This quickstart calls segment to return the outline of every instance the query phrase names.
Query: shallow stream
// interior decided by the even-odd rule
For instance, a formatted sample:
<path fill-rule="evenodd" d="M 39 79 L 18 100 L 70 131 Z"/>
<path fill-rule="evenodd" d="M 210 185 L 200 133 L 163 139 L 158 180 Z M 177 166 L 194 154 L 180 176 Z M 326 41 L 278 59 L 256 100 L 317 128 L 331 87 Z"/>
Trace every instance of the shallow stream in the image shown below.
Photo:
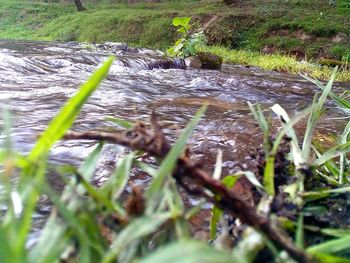
<path fill-rule="evenodd" d="M 128 48 L 124 46 L 84 46 L 77 43 L 64 44 L 48 42 L 34 42 L 7 40 L 0 40 L 0 105 L 11 110 L 13 118 L 12 138 L 16 149 L 23 153 L 27 153 L 33 145 L 38 134 L 42 131 L 64 103 L 109 55 L 114 54 L 117 58 L 111 69 L 108 77 L 86 103 L 73 128 L 78 131 L 104 129 L 113 125 L 103 120 L 107 116 L 118 117 L 133 121 L 147 121 L 152 110 L 155 110 L 173 142 L 182 129 L 202 104 L 207 101 L 210 107 L 196 130 L 190 142 L 190 148 L 194 158 L 201 160 L 207 170 L 212 171 L 218 148 L 222 149 L 224 174 L 232 173 L 238 170 L 249 168 L 249 155 L 261 142 L 261 133 L 248 108 L 247 101 L 260 103 L 268 115 L 270 105 L 277 103 L 284 107 L 291 116 L 310 104 L 315 93 L 320 91 L 317 87 L 298 76 L 233 65 L 223 65 L 222 71 L 179 69 L 173 68 L 161 69 L 156 66 L 167 64 L 167 68 L 181 65 L 178 60 L 174 62 L 164 58 L 162 52 L 143 49 Z M 96 143 L 85 141 L 68 141 L 56 144 L 53 148 L 51 156 L 52 162 L 65 162 L 77 165 L 90 153 Z M 321 121 L 316 132 L 323 136 L 341 131 L 344 125 L 343 115 L 331 106 L 330 112 Z M 103 157 L 96 173 L 96 181 L 107 177 L 122 153 L 113 146 L 104 146 Z M 335 89 L 339 91 L 350 88 L 350 83 L 337 84 Z M 305 123 L 297 125 L 298 131 L 302 134 Z M 143 184 L 143 179 L 135 177 L 135 183 Z M 274 127 L 279 127 L 279 120 L 273 120 Z"/>

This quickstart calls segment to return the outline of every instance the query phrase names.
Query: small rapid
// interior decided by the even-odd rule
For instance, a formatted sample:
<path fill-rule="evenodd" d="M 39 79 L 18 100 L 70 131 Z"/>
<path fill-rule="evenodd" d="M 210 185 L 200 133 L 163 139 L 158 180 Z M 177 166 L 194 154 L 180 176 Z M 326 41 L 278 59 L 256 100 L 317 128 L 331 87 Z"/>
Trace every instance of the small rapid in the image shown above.
<path fill-rule="evenodd" d="M 28 41 L 0 40 L 0 106 L 10 109 L 13 117 L 12 139 L 15 147 L 19 152 L 28 153 L 35 142 L 37 136 L 57 113 L 62 105 L 77 91 L 79 87 L 108 56 L 113 55 L 117 58 L 112 67 L 110 73 L 101 86 L 89 99 L 72 128 L 79 131 L 109 129 L 113 124 L 104 121 L 106 116 L 117 117 L 132 121 L 147 121 L 152 110 L 156 112 L 172 142 L 202 104 L 208 103 L 209 108 L 196 130 L 189 144 L 194 157 L 201 161 L 208 170 L 212 170 L 215 157 L 219 148 L 223 151 L 223 164 L 225 173 L 232 173 L 241 169 L 248 169 L 246 160 L 251 152 L 261 143 L 261 133 L 248 108 L 247 101 L 260 103 L 268 115 L 270 105 L 277 103 L 284 107 L 291 116 L 297 113 L 311 103 L 315 93 L 320 91 L 317 87 L 298 76 L 233 65 L 224 64 L 221 71 L 184 69 L 184 60 L 167 58 L 161 51 L 139 48 L 131 48 L 124 44 L 86 45 L 75 43 L 34 42 Z M 67 163 L 78 165 L 88 154 L 96 143 L 83 141 L 58 142 L 52 149 L 51 161 Z M 330 107 L 329 112 L 321 121 L 317 131 L 322 134 L 337 133 L 344 127 L 344 119 L 334 107 Z M 108 176 L 108 165 L 117 163 L 119 156 L 114 146 L 105 146 L 102 163 L 95 176 Z M 335 84 L 335 89 L 339 91 L 350 89 L 350 83 Z M 297 125 L 297 130 L 302 134 L 306 122 Z M 272 125 L 278 129 L 279 121 L 273 118 Z"/>

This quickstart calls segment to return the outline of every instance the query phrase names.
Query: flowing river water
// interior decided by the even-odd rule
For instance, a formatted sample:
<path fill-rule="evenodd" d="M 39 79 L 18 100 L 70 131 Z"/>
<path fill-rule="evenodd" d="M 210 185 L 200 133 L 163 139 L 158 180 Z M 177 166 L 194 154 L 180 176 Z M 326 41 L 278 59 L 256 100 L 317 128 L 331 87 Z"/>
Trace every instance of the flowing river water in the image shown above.
<path fill-rule="evenodd" d="M 212 171 L 218 149 L 223 150 L 223 162 L 224 174 L 232 173 L 238 170 L 249 168 L 249 155 L 262 141 L 261 132 L 248 108 L 247 101 L 260 103 L 267 114 L 272 104 L 279 103 L 292 116 L 310 104 L 318 88 L 301 77 L 241 66 L 224 64 L 221 71 L 168 68 L 182 66 L 178 60 L 174 62 L 164 58 L 162 52 L 143 49 L 128 48 L 124 46 L 114 47 L 103 46 L 85 47 L 76 43 L 60 44 L 61 43 L 0 40 L 0 100 L 1 108 L 6 107 L 10 109 L 13 117 L 12 139 L 15 147 L 19 152 L 25 153 L 29 152 L 35 141 L 38 134 L 42 131 L 64 103 L 109 55 L 114 54 L 117 58 L 112 67 L 109 75 L 103 82 L 101 86 L 89 99 L 75 123 L 73 129 L 78 131 L 103 129 L 113 126 L 104 120 L 107 115 L 134 121 L 148 121 L 151 111 L 155 110 L 173 142 L 203 102 L 209 102 L 209 108 L 193 135 L 189 143 L 193 158 L 200 160 L 208 171 Z M 53 148 L 50 158 L 52 162 L 68 163 L 78 165 L 94 147 L 95 142 L 87 141 L 67 141 L 57 143 Z M 97 181 L 108 176 L 122 154 L 119 148 L 107 144 L 103 151 L 103 155 L 94 180 Z M 317 132 L 323 135 L 340 132 L 344 126 L 343 115 L 330 104 L 330 112 L 321 119 Z M 335 90 L 350 90 L 350 83 L 336 84 Z M 142 177 L 135 177 L 134 183 L 143 184 L 146 179 Z M 301 134 L 305 126 L 305 121 L 296 127 Z M 279 120 L 272 120 L 273 127 L 279 127 Z M 159 65 L 165 65 L 167 69 L 155 68 Z"/>

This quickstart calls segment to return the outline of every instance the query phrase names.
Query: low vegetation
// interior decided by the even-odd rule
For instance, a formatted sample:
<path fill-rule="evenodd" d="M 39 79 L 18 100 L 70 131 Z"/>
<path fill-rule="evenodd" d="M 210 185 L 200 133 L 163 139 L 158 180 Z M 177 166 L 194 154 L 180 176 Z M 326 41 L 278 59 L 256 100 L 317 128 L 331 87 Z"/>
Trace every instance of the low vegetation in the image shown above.
<path fill-rule="evenodd" d="M 178 31 L 182 36 L 175 42 L 174 46 L 170 47 L 167 51 L 168 55 L 173 56 L 181 57 L 185 58 L 196 55 L 199 49 L 200 48 L 206 46 L 206 40 L 203 31 L 197 32 L 191 32 L 192 27 L 190 23 L 191 19 L 190 17 L 175 17 L 172 23 L 175 27 L 179 27 Z"/>
<path fill-rule="evenodd" d="M 335 71 L 326 85 L 311 79 L 320 89 L 312 104 L 296 116 L 289 117 L 280 105 L 273 105 L 272 110 L 281 121 L 281 130 L 275 131 L 271 130 L 268 119 L 257 105 L 249 104 L 253 115 L 263 132 L 262 151 L 257 159 L 259 168 L 257 173 L 245 171 L 232 175 L 221 175 L 221 160 L 219 155 L 213 177 L 203 170 L 200 165 L 191 160 L 191 156 L 184 154 L 187 141 L 207 107 L 202 107 L 187 126 L 174 145 L 170 145 L 153 113 L 150 125 L 134 124 L 120 119 L 108 119 L 128 130 L 109 133 L 99 131 L 79 132 L 68 131 L 84 103 L 107 74 L 113 59 L 109 58 L 65 105 L 48 126 L 27 156 L 14 152 L 11 141 L 11 119 L 9 113 L 4 113 L 4 133 L 6 140 L 0 155 L 3 169 L 0 176 L 1 184 L 0 257 L 10 259 L 14 262 L 55 262 L 58 258 L 71 262 L 255 262 L 260 258 L 266 261 L 293 262 L 350 262 L 350 241 L 349 225 L 334 227 L 332 218 L 343 214 L 320 214 L 323 200 L 345 212 L 350 189 L 349 183 L 350 122 L 346 125 L 342 134 L 335 140 L 336 146 L 326 150 L 314 140 L 314 130 L 321 114 L 327 114 L 323 106 L 328 98 L 349 118 L 350 103 L 346 95 L 340 96 L 331 90 L 335 76 Z M 87 139 L 101 141 L 79 168 L 66 165 L 51 164 L 47 159 L 51 146 L 60 139 Z M 132 149 L 120 162 L 110 178 L 99 189 L 90 183 L 104 143 L 117 143 Z M 196 240 L 190 229 L 189 220 L 197 216 L 207 202 L 214 203 L 210 233 L 215 245 L 209 245 L 207 240 Z M 39 198 L 44 196 L 50 200 L 53 207 L 51 213 L 36 242 L 28 248 L 28 239 L 32 230 L 32 224 Z M 244 176 L 250 181 L 256 194 L 255 206 L 251 206 L 231 189 L 238 179 Z M 131 191 L 125 191 L 133 166 L 150 176 L 148 188 L 131 187 Z M 61 179 L 66 185 L 62 193 L 57 193 L 47 181 L 47 174 L 54 170 L 58 171 Z M 309 116 L 305 133 L 300 144 L 292 126 Z M 182 198 L 188 194 L 202 198 L 197 206 L 187 207 Z M 236 224 L 232 225 L 237 236 L 235 242 L 228 229 L 224 213 L 231 218 L 236 218 Z M 156 166 L 143 162 L 141 157 L 145 154 L 155 157 Z"/>
<path fill-rule="evenodd" d="M 294 57 L 286 56 L 282 54 L 262 54 L 259 52 L 254 52 L 242 50 L 234 50 L 218 46 L 208 46 L 201 48 L 201 50 L 213 53 L 222 57 L 226 63 L 230 63 L 249 66 L 255 66 L 264 69 L 282 72 L 287 72 L 295 74 L 305 74 L 311 77 L 324 80 L 330 78 L 333 70 L 332 66 L 323 65 L 323 66 L 314 61 L 299 61 Z M 341 64 L 339 70 L 336 74 L 336 81 L 346 81 L 350 80 L 350 71 L 347 64 Z"/>

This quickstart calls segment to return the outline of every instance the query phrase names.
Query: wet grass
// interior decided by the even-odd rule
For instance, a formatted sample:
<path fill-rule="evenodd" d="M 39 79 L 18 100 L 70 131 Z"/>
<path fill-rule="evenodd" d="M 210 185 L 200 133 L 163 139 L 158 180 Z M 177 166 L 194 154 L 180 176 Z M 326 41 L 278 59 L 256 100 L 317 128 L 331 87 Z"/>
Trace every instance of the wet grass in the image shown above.
<path fill-rule="evenodd" d="M 268 70 L 273 70 L 281 72 L 287 72 L 295 74 L 305 74 L 314 78 L 322 79 L 324 80 L 329 79 L 333 71 L 332 67 L 318 65 L 317 61 L 303 62 L 299 61 L 294 57 L 288 56 L 281 54 L 263 54 L 259 52 L 254 52 L 242 50 L 234 50 L 223 47 L 217 46 L 211 46 L 202 49 L 204 50 L 219 55 L 223 57 L 224 62 L 242 65 L 253 66 Z M 336 74 L 336 81 L 348 81 L 350 78 L 350 69 L 341 68 Z"/>

